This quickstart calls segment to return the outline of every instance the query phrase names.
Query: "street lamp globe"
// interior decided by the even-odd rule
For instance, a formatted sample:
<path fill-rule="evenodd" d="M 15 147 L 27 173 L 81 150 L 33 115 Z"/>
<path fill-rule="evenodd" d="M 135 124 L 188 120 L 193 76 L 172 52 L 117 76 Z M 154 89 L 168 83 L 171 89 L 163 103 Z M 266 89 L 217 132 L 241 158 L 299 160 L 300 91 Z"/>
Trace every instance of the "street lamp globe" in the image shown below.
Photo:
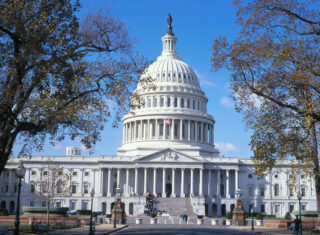
<path fill-rule="evenodd" d="M 21 162 L 20 164 L 16 170 L 17 177 L 24 177 L 25 175 L 26 169 Z"/>
<path fill-rule="evenodd" d="M 92 198 L 95 194 L 95 192 L 93 186 L 90 190 L 90 195 Z"/>

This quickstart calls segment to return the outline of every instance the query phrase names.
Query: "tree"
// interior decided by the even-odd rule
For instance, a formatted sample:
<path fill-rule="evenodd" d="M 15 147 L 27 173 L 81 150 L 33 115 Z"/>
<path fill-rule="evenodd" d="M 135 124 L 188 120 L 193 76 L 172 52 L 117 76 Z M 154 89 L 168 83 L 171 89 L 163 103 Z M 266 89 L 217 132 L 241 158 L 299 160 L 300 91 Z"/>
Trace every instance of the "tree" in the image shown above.
<path fill-rule="evenodd" d="M 318 141 L 319 135 L 320 113 L 320 57 L 319 53 L 320 45 L 320 12 L 313 1 L 281 0 L 256 0 L 245 4 L 240 1 L 233 1 L 238 8 L 237 21 L 241 27 L 241 31 L 234 42 L 229 44 L 224 36 L 215 40 L 212 50 L 212 71 L 225 68 L 231 72 L 231 85 L 233 93 L 233 97 L 236 102 L 236 110 L 244 114 L 244 118 L 249 127 L 254 131 L 250 144 L 254 154 L 255 169 L 261 177 L 273 168 L 279 160 L 288 159 L 292 161 L 292 167 L 304 171 L 314 179 L 316 191 L 319 219 L 320 217 L 320 189 L 319 146 Z"/>
<path fill-rule="evenodd" d="M 0 4 L 0 131 L 0 173 L 1 173 L 11 153 L 14 144 L 19 137 L 24 145 L 21 153 L 27 153 L 36 148 L 41 150 L 45 137 L 49 136 L 52 143 L 63 140 L 67 134 L 73 139 L 79 137 L 84 145 L 89 148 L 98 141 L 105 122 L 110 119 L 114 112 L 113 125 L 116 126 L 121 114 L 129 107 L 129 97 L 132 90 L 136 85 L 137 77 L 143 70 L 148 61 L 133 51 L 133 42 L 124 23 L 111 16 L 110 13 L 89 13 L 82 22 L 76 17 L 80 7 L 79 0 L 40 0 L 28 1 L 2 0 Z"/>
<path fill-rule="evenodd" d="M 50 207 L 56 197 L 63 196 L 70 196 L 70 191 L 71 187 L 70 180 L 71 176 L 68 171 L 64 169 L 58 165 L 55 165 L 52 161 L 48 160 L 48 161 L 41 169 L 40 176 L 36 178 L 34 176 L 32 179 L 32 187 L 38 188 L 38 193 L 41 197 L 46 199 L 47 211 L 47 226 L 48 232 L 50 227 L 49 219 Z"/>

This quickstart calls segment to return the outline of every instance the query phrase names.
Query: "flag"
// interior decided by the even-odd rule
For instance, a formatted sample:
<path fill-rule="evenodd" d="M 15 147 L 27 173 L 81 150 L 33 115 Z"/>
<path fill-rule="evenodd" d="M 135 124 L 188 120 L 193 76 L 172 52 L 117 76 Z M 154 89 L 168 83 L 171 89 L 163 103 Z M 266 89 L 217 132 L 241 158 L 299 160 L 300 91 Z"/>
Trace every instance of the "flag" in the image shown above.
<path fill-rule="evenodd" d="M 165 124 L 170 125 L 171 124 L 170 119 L 166 119 L 164 123 Z"/>

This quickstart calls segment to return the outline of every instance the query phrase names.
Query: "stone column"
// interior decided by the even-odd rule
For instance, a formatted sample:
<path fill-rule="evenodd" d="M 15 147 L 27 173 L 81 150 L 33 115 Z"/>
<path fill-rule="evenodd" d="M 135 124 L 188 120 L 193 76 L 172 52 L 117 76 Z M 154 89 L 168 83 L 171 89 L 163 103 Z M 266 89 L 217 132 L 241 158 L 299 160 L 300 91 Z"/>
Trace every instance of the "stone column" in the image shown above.
<path fill-rule="evenodd" d="M 166 139 L 167 125 L 166 123 L 165 125 L 165 119 L 163 119 L 163 130 L 164 128 L 163 133 L 163 139 Z"/>
<path fill-rule="evenodd" d="M 139 133 L 140 131 L 139 136 L 139 140 L 142 140 L 143 138 L 143 127 L 144 123 L 143 120 L 140 120 L 140 129 Z"/>
<path fill-rule="evenodd" d="M 117 187 L 120 187 L 120 170 L 122 169 L 118 168 L 117 171 Z"/>
<path fill-rule="evenodd" d="M 160 129 L 159 121 L 160 120 L 156 119 L 155 130 L 155 135 L 156 139 L 159 139 L 159 135 Z"/>
<path fill-rule="evenodd" d="M 239 170 L 237 168 L 235 171 L 235 188 L 236 190 L 239 189 L 238 182 L 238 174 Z"/>
<path fill-rule="evenodd" d="M 147 168 L 144 168 L 144 193 L 143 191 L 144 195 L 147 195 Z"/>
<path fill-rule="evenodd" d="M 211 177 L 212 179 L 211 174 L 211 169 L 209 169 L 208 172 L 208 197 L 212 197 L 211 180 Z"/>
<path fill-rule="evenodd" d="M 84 193 L 83 190 L 83 181 L 84 169 L 82 168 L 81 170 L 80 168 L 81 176 L 80 191 L 80 195 L 82 195 L 82 197 Z M 48 173 L 49 175 L 49 172 Z"/>
<path fill-rule="evenodd" d="M 195 141 L 198 141 L 198 124 L 196 120 L 195 123 Z"/>
<path fill-rule="evenodd" d="M 137 136 L 137 123 L 138 122 L 134 121 L 133 130 L 134 135 L 133 136 L 133 140 L 135 140 Z"/>
<path fill-rule="evenodd" d="M 181 193 L 180 197 L 185 197 L 184 188 L 184 173 L 185 169 L 183 168 L 181 168 Z"/>
<path fill-rule="evenodd" d="M 135 190 L 134 191 L 135 195 L 138 195 L 138 168 L 135 168 Z"/>
<path fill-rule="evenodd" d="M 165 179 L 166 175 L 166 168 L 163 168 L 163 173 L 162 188 L 162 197 L 166 197 L 165 187 L 166 177 Z"/>
<path fill-rule="evenodd" d="M 101 197 L 103 194 L 103 181 L 104 169 L 101 169 L 100 167 L 99 172 L 100 173 L 99 180 L 99 193 Z"/>
<path fill-rule="evenodd" d="M 211 125 L 211 144 L 214 144 L 214 127 L 215 126 Z"/>
<path fill-rule="evenodd" d="M 190 185 L 190 192 L 191 196 L 194 196 L 194 169 L 192 168 L 190 169 L 190 173 L 191 177 L 190 175 L 190 182 L 191 180 Z"/>
<path fill-rule="evenodd" d="M 200 172 L 200 177 L 199 182 L 200 180 L 199 185 L 199 196 L 201 196 L 202 198 L 203 194 L 203 168 L 200 168 L 199 174 Z"/>
<path fill-rule="evenodd" d="M 188 141 L 192 140 L 191 139 L 191 122 L 192 121 L 188 120 Z"/>
<path fill-rule="evenodd" d="M 175 168 L 172 168 L 172 192 L 171 196 L 174 197 L 176 197 L 175 190 Z"/>
<path fill-rule="evenodd" d="M 130 196 L 129 185 L 129 170 L 131 169 L 127 168 L 126 171 L 126 196 Z"/>
<path fill-rule="evenodd" d="M 157 196 L 156 187 L 156 178 L 157 168 L 154 168 L 153 171 L 153 193 L 155 196 L 156 197 Z"/>
<path fill-rule="evenodd" d="M 221 198 L 220 185 L 221 181 L 220 183 L 220 169 L 218 169 L 217 174 L 217 197 L 220 198 Z"/>
<path fill-rule="evenodd" d="M 107 196 L 110 197 L 111 195 L 111 172 L 112 168 L 109 168 L 108 171 L 108 179 L 107 192 Z"/>
<path fill-rule="evenodd" d="M 12 169 L 8 169 L 9 171 L 9 176 L 8 189 L 8 193 L 7 193 L 9 196 L 12 192 L 12 174 L 13 170 Z"/>
<path fill-rule="evenodd" d="M 229 170 L 226 170 L 226 198 L 230 198 L 229 185 Z"/>
<path fill-rule="evenodd" d="M 171 126 L 172 124 L 171 129 L 171 139 L 174 140 L 175 138 L 174 132 L 175 126 L 175 119 L 172 119 L 172 121 Z"/>
<path fill-rule="evenodd" d="M 180 140 L 184 139 L 183 138 L 183 121 L 184 120 L 180 119 Z"/>
<path fill-rule="evenodd" d="M 199 141 L 202 142 L 203 142 L 203 122 L 200 122 L 200 131 L 199 135 L 200 135 Z"/>
<path fill-rule="evenodd" d="M 146 139 L 152 139 L 152 130 L 151 125 L 153 124 L 150 123 L 150 119 L 148 119 L 147 122 L 147 132 Z"/>

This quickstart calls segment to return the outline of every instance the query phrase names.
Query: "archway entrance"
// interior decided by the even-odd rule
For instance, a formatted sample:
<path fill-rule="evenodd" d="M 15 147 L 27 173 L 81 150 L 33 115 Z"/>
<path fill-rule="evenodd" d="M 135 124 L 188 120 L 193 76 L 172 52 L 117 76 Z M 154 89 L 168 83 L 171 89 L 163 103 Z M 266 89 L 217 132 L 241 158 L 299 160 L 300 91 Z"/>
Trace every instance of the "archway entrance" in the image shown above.
<path fill-rule="evenodd" d="M 166 196 L 169 197 L 171 196 L 172 190 L 172 185 L 169 183 L 167 183 L 166 186 Z"/>

